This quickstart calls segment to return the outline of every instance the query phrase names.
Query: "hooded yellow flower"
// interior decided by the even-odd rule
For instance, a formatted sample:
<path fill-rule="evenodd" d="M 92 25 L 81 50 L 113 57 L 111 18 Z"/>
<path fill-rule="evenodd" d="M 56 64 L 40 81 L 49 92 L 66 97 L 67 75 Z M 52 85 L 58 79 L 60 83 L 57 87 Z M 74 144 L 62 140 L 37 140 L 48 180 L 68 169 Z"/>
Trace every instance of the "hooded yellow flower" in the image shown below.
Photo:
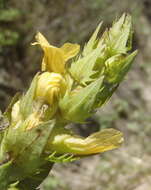
<path fill-rule="evenodd" d="M 95 154 L 103 152 L 117 148 L 123 143 L 123 135 L 120 131 L 110 128 L 112 129 L 104 129 L 99 132 L 94 133 L 86 138 L 80 137 L 75 135 L 67 134 L 67 133 L 55 135 L 53 140 L 50 140 L 52 141 L 48 143 L 48 147 L 47 148 L 52 151 L 56 151 L 56 153 L 61 154 L 67 153 L 75 155 L 82 156 L 86 155 Z"/>
<path fill-rule="evenodd" d="M 36 42 L 31 45 L 35 45 L 39 44 L 43 50 L 44 51 L 44 55 L 42 63 L 42 71 L 46 71 L 60 73 L 64 73 L 65 69 L 65 64 L 67 61 L 75 56 L 76 56 L 80 49 L 80 46 L 77 44 L 65 43 L 62 47 L 58 48 L 49 44 L 45 37 L 39 32 L 38 33 L 36 36 L 36 38 L 37 42 Z"/>

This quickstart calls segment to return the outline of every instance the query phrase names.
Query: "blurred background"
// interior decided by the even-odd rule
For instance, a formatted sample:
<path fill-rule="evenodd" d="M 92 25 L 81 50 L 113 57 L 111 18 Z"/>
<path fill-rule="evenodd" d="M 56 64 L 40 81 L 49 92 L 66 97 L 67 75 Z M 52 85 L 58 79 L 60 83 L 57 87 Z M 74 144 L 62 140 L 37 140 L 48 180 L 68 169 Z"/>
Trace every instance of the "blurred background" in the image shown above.
<path fill-rule="evenodd" d="M 36 47 L 29 45 L 34 41 L 34 37 L 37 31 L 42 32 L 53 45 L 59 46 L 66 42 L 75 42 L 79 43 L 83 46 L 90 36 L 100 21 L 104 21 L 103 28 L 109 27 L 114 19 L 118 17 L 124 12 L 130 13 L 133 17 L 134 33 L 133 48 L 140 50 L 131 70 L 123 82 L 108 103 L 83 125 L 76 125 L 77 132 L 84 136 L 88 135 L 103 128 L 113 127 L 122 131 L 125 136 L 125 142 L 123 146 L 117 150 L 107 152 L 99 156 L 94 156 L 71 163 L 65 164 L 56 164 L 51 173 L 42 186 L 42 190 L 138 190 L 150 190 L 151 184 L 151 88 L 151 0 L 61 0 L 23 0 L 19 1 L 15 0 L 0 0 L 0 109 L 4 110 L 15 93 L 19 91 L 25 91 L 28 87 L 33 76 L 39 70 L 42 57 L 42 51 Z"/>

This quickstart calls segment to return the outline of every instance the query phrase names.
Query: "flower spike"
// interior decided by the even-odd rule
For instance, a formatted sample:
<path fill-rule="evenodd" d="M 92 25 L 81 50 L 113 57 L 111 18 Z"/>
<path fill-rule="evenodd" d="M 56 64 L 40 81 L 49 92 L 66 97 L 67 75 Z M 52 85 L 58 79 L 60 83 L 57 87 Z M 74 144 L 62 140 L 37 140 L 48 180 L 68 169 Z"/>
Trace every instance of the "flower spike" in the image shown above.
<path fill-rule="evenodd" d="M 31 83 L 30 87 L 26 93 L 15 97 L 12 102 L 1 118 L 2 122 L 0 133 L 0 190 L 9 189 L 11 184 L 15 184 L 15 187 L 21 189 L 36 189 L 48 174 L 54 163 L 63 162 L 70 162 L 86 156 L 102 153 L 119 147 L 123 141 L 123 133 L 115 129 L 104 129 L 98 132 L 90 134 L 87 138 L 76 135 L 74 131 L 68 127 L 72 122 L 77 123 L 84 123 L 88 117 L 91 117 L 97 108 L 101 107 L 112 95 L 119 85 L 130 68 L 137 53 L 136 51 L 130 53 L 132 41 L 132 31 L 131 16 L 124 14 L 121 18 L 114 23 L 110 29 L 105 31 L 100 39 L 98 35 L 101 25 L 100 23 L 97 28 L 79 56 L 73 60 L 66 66 L 67 61 L 78 54 L 80 47 L 78 44 L 65 43 L 61 48 L 50 45 L 44 36 L 39 32 L 36 36 L 36 41 L 33 45 L 39 44 L 44 52 L 42 64 L 42 72 L 37 73 Z"/>

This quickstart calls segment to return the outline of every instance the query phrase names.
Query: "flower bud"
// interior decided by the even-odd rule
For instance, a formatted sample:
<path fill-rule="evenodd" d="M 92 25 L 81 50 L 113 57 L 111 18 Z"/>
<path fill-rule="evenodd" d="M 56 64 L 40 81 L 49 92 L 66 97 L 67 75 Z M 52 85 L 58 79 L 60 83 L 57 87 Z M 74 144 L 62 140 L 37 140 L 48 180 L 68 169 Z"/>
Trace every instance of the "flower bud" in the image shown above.
<path fill-rule="evenodd" d="M 45 72 L 40 75 L 39 76 L 37 84 L 36 95 L 36 99 L 40 99 L 46 102 L 51 105 L 58 101 L 59 97 L 63 96 L 65 94 L 66 88 L 66 84 L 65 80 L 60 74 L 56 73 L 53 73 Z"/>

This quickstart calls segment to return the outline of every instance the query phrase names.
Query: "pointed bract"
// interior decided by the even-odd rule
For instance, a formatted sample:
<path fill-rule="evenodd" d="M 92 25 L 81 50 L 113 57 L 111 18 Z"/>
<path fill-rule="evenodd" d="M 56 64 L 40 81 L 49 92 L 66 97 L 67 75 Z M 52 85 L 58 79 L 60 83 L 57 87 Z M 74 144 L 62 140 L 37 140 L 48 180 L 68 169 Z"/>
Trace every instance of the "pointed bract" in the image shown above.
<path fill-rule="evenodd" d="M 99 91 L 102 84 L 103 78 L 101 78 L 92 83 L 86 87 L 82 88 L 76 93 L 72 95 L 73 94 L 69 94 L 64 97 L 60 102 L 59 106 L 61 110 L 62 114 L 62 115 L 66 120 L 71 121 L 78 122 L 82 122 L 87 118 L 89 117 L 92 111 L 95 101 L 97 95 Z"/>
<path fill-rule="evenodd" d="M 98 26 L 89 40 L 85 46 L 82 53 L 83 56 L 86 56 L 93 51 L 95 44 L 97 40 L 97 36 L 99 32 L 102 25 L 102 21 Z"/>
<path fill-rule="evenodd" d="M 19 103 L 20 107 L 20 111 L 22 115 L 22 116 L 24 119 L 28 117 L 32 112 L 34 97 L 35 99 L 35 93 L 37 85 L 38 73 L 34 78 L 29 89 L 24 96 L 23 95 L 20 101 L 20 105 Z"/>
<path fill-rule="evenodd" d="M 91 82 L 97 78 L 92 77 L 99 71 L 95 70 L 94 69 L 94 68 L 98 58 L 102 55 L 104 48 L 104 47 L 101 42 L 97 47 L 97 48 L 90 52 L 87 56 L 79 58 L 79 59 L 71 64 L 71 68 L 69 70 L 73 78 L 79 83 L 84 85 L 90 82 Z"/>
<path fill-rule="evenodd" d="M 123 15 L 117 22 L 113 23 L 113 26 L 108 30 L 104 33 L 103 38 L 106 45 L 106 53 L 111 56 L 118 54 L 124 54 L 129 50 L 129 46 L 128 42 L 131 37 L 132 29 L 131 16 L 123 14 Z"/>

